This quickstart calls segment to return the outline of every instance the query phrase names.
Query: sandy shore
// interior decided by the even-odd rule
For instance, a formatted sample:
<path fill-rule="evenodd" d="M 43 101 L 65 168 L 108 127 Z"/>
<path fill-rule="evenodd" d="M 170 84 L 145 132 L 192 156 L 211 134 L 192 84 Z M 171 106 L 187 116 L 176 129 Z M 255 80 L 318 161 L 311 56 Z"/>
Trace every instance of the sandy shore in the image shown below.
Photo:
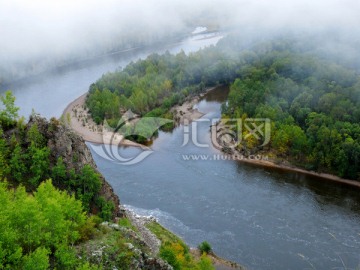
<path fill-rule="evenodd" d="M 113 133 L 105 130 L 103 126 L 95 124 L 84 105 L 87 94 L 87 92 L 69 104 L 64 111 L 62 117 L 66 125 L 70 127 L 86 141 L 99 144 L 109 144 L 139 147 L 146 149 L 149 149 L 146 146 L 123 138 L 120 134 L 113 136 Z M 174 106 L 171 110 L 175 116 L 174 118 L 177 123 L 186 125 L 202 117 L 204 114 L 193 108 L 194 106 L 204 94 L 192 98 L 180 105 Z M 209 88 L 207 92 L 212 90 L 214 88 Z"/>
<path fill-rule="evenodd" d="M 201 98 L 207 94 L 209 92 L 217 88 L 217 86 L 206 89 L 206 91 L 197 96 L 189 97 L 182 105 L 178 105 L 174 106 L 171 110 L 174 114 L 174 119 L 178 124 L 187 125 L 194 121 L 198 120 L 199 119 L 205 115 L 205 114 L 201 112 L 197 109 L 195 108 L 194 110 L 194 105 L 195 105 L 199 102 Z"/>
<path fill-rule="evenodd" d="M 63 116 L 65 123 L 71 127 L 74 131 L 83 137 L 85 141 L 101 144 L 110 144 L 110 143 L 118 145 L 139 147 L 147 149 L 149 147 L 124 139 L 121 135 L 117 135 L 114 137 L 112 132 L 102 131 L 102 126 L 98 126 L 93 122 L 89 116 L 85 115 L 87 112 L 83 107 L 87 93 L 78 98 L 68 105 L 64 111 Z M 241 159 L 236 159 L 242 162 L 264 167 L 279 169 L 284 171 L 295 172 L 315 177 L 320 179 L 329 180 L 337 183 L 349 185 L 355 187 L 360 188 L 360 182 L 358 181 L 342 178 L 335 175 L 310 171 L 290 165 L 284 163 L 280 164 L 272 160 L 250 159 L 243 158 Z M 216 87 L 207 89 L 206 93 L 194 97 L 188 100 L 181 105 L 174 106 L 171 110 L 175 115 L 175 120 L 180 124 L 186 125 L 200 118 L 205 114 L 192 107 L 199 102 L 200 98 Z M 84 124 L 84 117 L 87 117 L 87 122 Z M 238 158 L 242 156 L 240 153 L 237 153 Z"/>
<path fill-rule="evenodd" d="M 200 119 L 203 115 L 204 117 L 204 113 L 202 113 L 196 109 L 193 108 L 195 104 L 199 103 L 199 97 L 197 96 L 185 102 L 181 105 L 178 105 L 174 106 L 171 110 L 174 114 L 174 120 L 179 124 L 183 125 L 187 125 L 191 123 L 193 121 Z"/>
<path fill-rule="evenodd" d="M 84 106 L 87 93 L 86 93 L 81 96 L 69 104 L 65 109 L 62 117 L 66 125 L 73 129 L 76 133 L 80 135 L 85 141 L 100 144 L 112 144 L 116 145 L 129 146 L 140 147 L 148 150 L 148 147 L 138 143 L 125 139 L 119 134 L 114 135 L 112 131 L 106 131 L 103 127 L 98 125 L 94 123 Z"/>

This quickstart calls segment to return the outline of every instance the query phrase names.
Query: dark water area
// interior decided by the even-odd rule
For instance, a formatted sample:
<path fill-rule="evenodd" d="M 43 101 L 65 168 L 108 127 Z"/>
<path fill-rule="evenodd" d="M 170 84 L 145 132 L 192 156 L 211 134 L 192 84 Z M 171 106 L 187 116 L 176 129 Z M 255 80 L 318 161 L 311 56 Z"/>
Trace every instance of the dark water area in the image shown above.
<path fill-rule="evenodd" d="M 111 163 L 94 154 L 94 158 L 101 171 L 120 197 L 123 204 L 138 214 L 155 216 L 165 226 L 181 236 L 192 246 L 196 246 L 204 240 L 209 241 L 217 254 L 243 264 L 250 269 L 354 269 L 360 265 L 360 201 L 359 190 L 305 175 L 228 160 L 184 160 L 187 155 L 199 155 L 215 157 L 222 153 L 211 147 L 210 139 L 209 122 L 198 122 L 197 134 L 198 141 L 209 146 L 200 148 L 191 143 L 182 146 L 184 139 L 184 127 L 180 126 L 171 133 L 160 132 L 159 136 L 152 145 L 154 153 L 138 164 L 127 166 Z M 220 117 L 220 104 L 226 100 L 227 88 L 221 88 L 216 91 L 211 92 L 195 106 L 205 114 L 204 119 Z M 132 156 L 141 150 L 129 147 L 119 149 L 123 155 Z"/>

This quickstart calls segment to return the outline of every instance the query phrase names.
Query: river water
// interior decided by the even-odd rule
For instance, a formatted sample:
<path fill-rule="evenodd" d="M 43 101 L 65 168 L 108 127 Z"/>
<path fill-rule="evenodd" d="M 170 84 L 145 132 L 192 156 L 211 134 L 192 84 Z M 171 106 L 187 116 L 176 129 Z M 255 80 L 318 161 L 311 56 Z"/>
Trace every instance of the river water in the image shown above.
<path fill-rule="evenodd" d="M 238 262 L 252 269 L 354 269 L 360 265 L 360 196 L 358 190 L 295 173 L 290 173 L 273 169 L 267 169 L 234 161 L 218 159 L 220 153 L 210 146 L 209 122 L 198 122 L 196 131 L 199 142 L 210 147 L 199 147 L 190 142 L 182 146 L 184 139 L 184 128 L 180 126 L 170 133 L 160 132 L 158 137 L 152 144 L 153 153 L 139 164 L 124 166 L 112 163 L 94 154 L 94 158 L 100 170 L 120 197 L 122 203 L 139 214 L 155 216 L 165 226 L 181 236 L 192 247 L 205 240 L 210 242 L 215 252 L 224 257 Z M 131 54 L 125 54 L 92 66 L 73 68 L 28 82 L 10 86 L 17 97 L 17 105 L 22 106 L 21 114 L 28 115 L 32 109 L 48 117 L 59 116 L 68 103 L 85 92 L 90 84 L 104 73 L 140 57 L 145 57 L 150 51 L 145 50 Z M 207 114 L 202 118 L 207 119 L 219 117 L 221 103 L 226 100 L 227 88 L 219 88 L 202 99 L 197 105 L 198 109 Z M 217 43 L 219 35 L 208 39 L 190 37 L 178 44 L 167 45 L 165 49 L 176 52 L 182 49 L 189 52 L 205 45 Z M 140 150 L 132 147 L 120 148 L 120 152 L 126 156 L 135 156 Z M 186 160 L 192 154 L 210 158 L 207 160 Z M 88 144 L 91 148 L 100 146 Z"/>

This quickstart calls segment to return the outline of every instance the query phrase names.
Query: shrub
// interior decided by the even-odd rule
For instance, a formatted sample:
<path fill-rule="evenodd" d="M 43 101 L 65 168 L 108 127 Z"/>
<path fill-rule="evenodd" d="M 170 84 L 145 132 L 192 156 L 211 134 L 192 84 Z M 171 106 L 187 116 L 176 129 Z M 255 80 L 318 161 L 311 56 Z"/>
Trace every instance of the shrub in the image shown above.
<path fill-rule="evenodd" d="M 207 254 L 212 251 L 211 245 L 206 241 L 202 242 L 201 244 L 199 244 L 198 248 L 201 252 L 202 253 L 207 253 Z"/>
<path fill-rule="evenodd" d="M 210 258 L 206 256 L 205 252 L 201 257 L 200 262 L 199 260 L 198 266 L 197 264 L 199 270 L 215 270 L 215 269 Z"/>
<path fill-rule="evenodd" d="M 167 245 L 162 245 L 160 249 L 160 257 L 164 260 L 168 262 L 173 268 L 175 270 L 179 270 L 181 269 L 181 265 L 177 258 L 175 251 L 173 250 L 171 246 Z"/>

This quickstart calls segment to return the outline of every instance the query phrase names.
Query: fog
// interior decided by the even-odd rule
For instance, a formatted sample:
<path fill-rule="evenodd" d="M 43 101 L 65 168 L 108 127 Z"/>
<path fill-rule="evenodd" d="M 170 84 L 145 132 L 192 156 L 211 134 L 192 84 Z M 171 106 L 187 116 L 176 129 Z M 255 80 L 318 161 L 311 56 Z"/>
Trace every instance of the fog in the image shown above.
<path fill-rule="evenodd" d="M 68 0 L 56 1 L 35 0 L 31 1 L 23 0 L 0 1 L 0 82 L 15 80 L 30 75 L 40 73 L 50 67 L 60 66 L 71 62 L 89 58 L 115 51 L 140 46 L 150 45 L 156 42 L 165 42 L 191 33 L 196 26 L 204 26 L 222 31 L 243 31 L 255 36 L 260 36 L 281 31 L 297 31 L 301 33 L 311 33 L 328 35 L 335 32 L 341 33 L 332 41 L 345 43 L 349 40 L 359 41 L 360 9 L 360 3 L 355 0 L 332 0 L 328 1 L 302 0 L 291 1 L 279 0 L 259 0 L 255 1 L 245 0 L 200 0 L 196 1 L 184 0 L 169 1 L 163 0 L 82 0 L 72 1 Z"/>

